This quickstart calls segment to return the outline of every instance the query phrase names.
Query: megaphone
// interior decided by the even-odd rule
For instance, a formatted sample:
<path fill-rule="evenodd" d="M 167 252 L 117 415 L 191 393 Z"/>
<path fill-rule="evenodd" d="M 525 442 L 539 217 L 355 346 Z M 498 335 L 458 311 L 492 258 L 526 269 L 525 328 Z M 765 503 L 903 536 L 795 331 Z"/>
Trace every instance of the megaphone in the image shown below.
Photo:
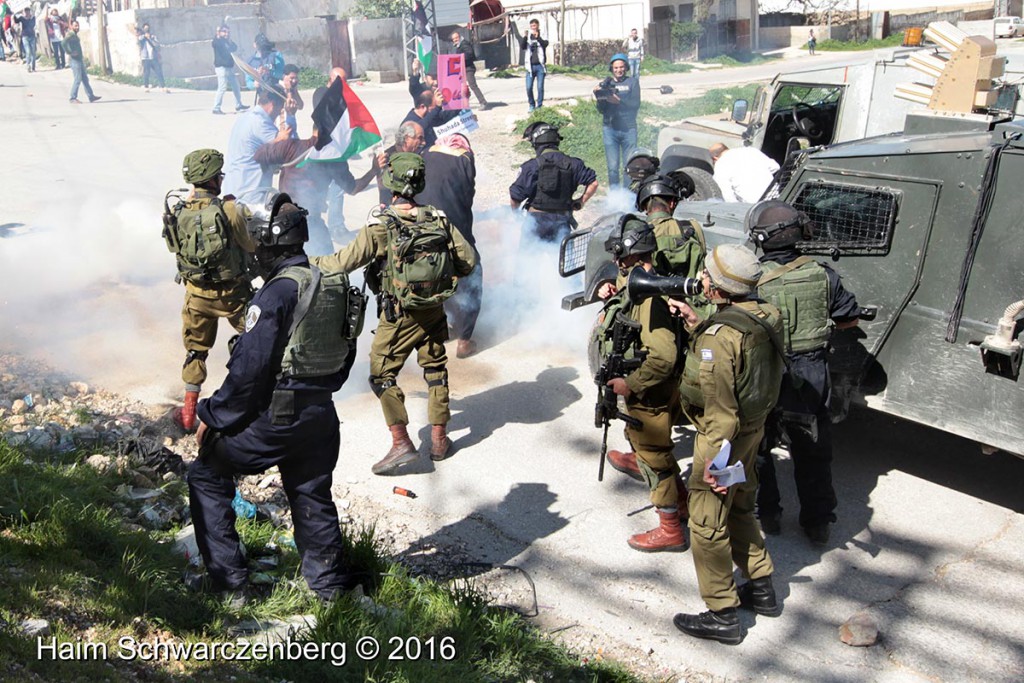
<path fill-rule="evenodd" d="M 635 302 L 639 302 L 654 296 L 685 297 L 697 296 L 703 292 L 703 286 L 701 280 L 682 276 L 659 276 L 639 267 L 633 269 L 628 276 L 627 283 L 628 296 Z"/>

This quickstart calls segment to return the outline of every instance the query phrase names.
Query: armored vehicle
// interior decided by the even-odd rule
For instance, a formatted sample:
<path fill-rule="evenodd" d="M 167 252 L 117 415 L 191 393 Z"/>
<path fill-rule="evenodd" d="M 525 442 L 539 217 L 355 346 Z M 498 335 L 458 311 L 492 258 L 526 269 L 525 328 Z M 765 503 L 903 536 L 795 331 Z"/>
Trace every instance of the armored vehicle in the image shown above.
<path fill-rule="evenodd" d="M 1021 237 L 1024 197 L 1018 182 L 1024 172 L 1024 119 L 1015 118 L 1016 87 L 996 87 L 1000 68 L 992 40 L 974 37 L 958 41 L 948 63 L 954 67 L 961 50 L 973 53 L 968 69 L 953 73 L 956 83 L 970 82 L 973 88 L 946 89 L 949 79 L 940 78 L 934 86 L 915 86 L 920 97 L 930 87 L 929 109 L 908 115 L 902 132 L 801 152 L 788 159 L 784 174 L 769 192 L 808 214 L 817 228 L 812 238 L 799 245 L 804 253 L 834 262 L 846 285 L 873 314 L 856 328 L 834 335 L 831 365 L 835 381 L 833 411 L 841 416 L 851 402 L 942 429 L 1024 457 L 1024 383 L 1020 378 L 1024 316 L 1023 241 Z M 743 221 L 750 205 L 715 202 L 683 202 L 675 217 L 700 221 L 710 249 L 715 243 L 748 241 Z M 567 309 L 592 301 L 597 279 L 607 277 L 607 260 L 588 247 L 586 291 L 562 302 Z"/>

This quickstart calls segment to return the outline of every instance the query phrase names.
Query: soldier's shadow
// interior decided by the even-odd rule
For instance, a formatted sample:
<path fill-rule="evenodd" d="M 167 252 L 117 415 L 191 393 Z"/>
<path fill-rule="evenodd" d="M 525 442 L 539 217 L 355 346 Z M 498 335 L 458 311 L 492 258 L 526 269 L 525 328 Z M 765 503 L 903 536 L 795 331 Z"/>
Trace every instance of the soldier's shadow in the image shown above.
<path fill-rule="evenodd" d="M 468 428 L 468 433 L 454 440 L 453 448 L 456 452 L 477 444 L 491 436 L 499 429 L 507 424 L 540 424 L 552 422 L 562 415 L 566 408 L 582 398 L 582 394 L 571 384 L 578 376 L 576 369 L 570 367 L 546 368 L 532 381 L 517 381 L 489 389 L 451 402 L 453 416 L 448 426 L 450 434 Z M 430 428 L 428 424 L 419 431 L 420 442 L 430 442 Z"/>

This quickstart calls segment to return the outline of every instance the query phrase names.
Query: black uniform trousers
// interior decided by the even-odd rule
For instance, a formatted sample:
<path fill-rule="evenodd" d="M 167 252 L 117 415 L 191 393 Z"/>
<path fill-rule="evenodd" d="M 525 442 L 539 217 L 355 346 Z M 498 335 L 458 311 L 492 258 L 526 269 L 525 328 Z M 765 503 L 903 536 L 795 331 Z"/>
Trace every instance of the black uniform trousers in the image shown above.
<path fill-rule="evenodd" d="M 269 409 L 237 435 L 208 434 L 198 457 L 191 465 L 188 474 L 191 511 L 199 549 L 216 589 L 238 589 L 247 583 L 248 571 L 235 527 L 236 516 L 231 504 L 235 491 L 235 476 L 260 473 L 275 465 L 279 468 L 283 486 L 291 508 L 295 541 L 302 560 L 301 572 L 311 589 L 323 599 L 330 599 L 337 591 L 352 589 L 357 581 L 345 572 L 337 510 L 331 494 L 332 473 L 337 462 L 340 444 L 339 421 L 333 404 L 329 401 L 303 407 L 290 425 L 272 425 Z"/>
<path fill-rule="evenodd" d="M 832 482 L 832 444 L 831 417 L 828 405 L 830 386 L 828 367 L 824 350 L 810 353 L 794 354 L 789 357 L 789 368 L 783 379 L 778 405 L 779 409 L 816 417 L 817 441 L 813 439 L 810 433 L 794 425 L 786 425 L 786 431 L 790 441 L 789 448 L 800 507 L 799 522 L 805 528 L 835 522 L 837 501 Z M 759 483 L 757 498 L 758 517 L 779 516 L 782 510 L 771 447 L 778 442 L 781 427 L 775 415 L 766 423 L 766 435 L 756 460 Z"/>

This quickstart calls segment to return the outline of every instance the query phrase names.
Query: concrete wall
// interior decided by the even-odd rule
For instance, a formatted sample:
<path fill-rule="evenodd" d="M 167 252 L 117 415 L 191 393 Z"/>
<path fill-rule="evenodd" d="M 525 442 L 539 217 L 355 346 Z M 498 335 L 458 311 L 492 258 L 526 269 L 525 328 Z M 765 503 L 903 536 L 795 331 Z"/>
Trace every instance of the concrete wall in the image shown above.
<path fill-rule="evenodd" d="M 276 48 L 283 54 L 286 63 L 293 63 L 301 67 L 308 67 L 327 74 L 331 67 L 331 56 L 326 19 L 313 17 L 309 18 L 268 22 L 266 28 L 266 34 L 276 44 Z M 252 54 L 251 50 L 245 54 Z"/>
<path fill-rule="evenodd" d="M 828 26 L 822 25 L 819 26 L 761 27 L 759 31 L 759 44 L 761 50 L 772 50 L 805 45 L 809 37 L 809 30 L 814 29 L 816 38 L 820 41 L 831 37 L 838 38 L 837 31 L 838 27 L 833 27 L 830 35 Z"/>
<path fill-rule="evenodd" d="M 404 55 L 402 41 L 402 20 L 398 18 L 373 20 L 350 21 L 349 31 L 352 48 L 352 67 L 355 75 L 363 75 L 367 71 L 387 71 L 391 70 L 406 73 L 403 69 Z"/>

